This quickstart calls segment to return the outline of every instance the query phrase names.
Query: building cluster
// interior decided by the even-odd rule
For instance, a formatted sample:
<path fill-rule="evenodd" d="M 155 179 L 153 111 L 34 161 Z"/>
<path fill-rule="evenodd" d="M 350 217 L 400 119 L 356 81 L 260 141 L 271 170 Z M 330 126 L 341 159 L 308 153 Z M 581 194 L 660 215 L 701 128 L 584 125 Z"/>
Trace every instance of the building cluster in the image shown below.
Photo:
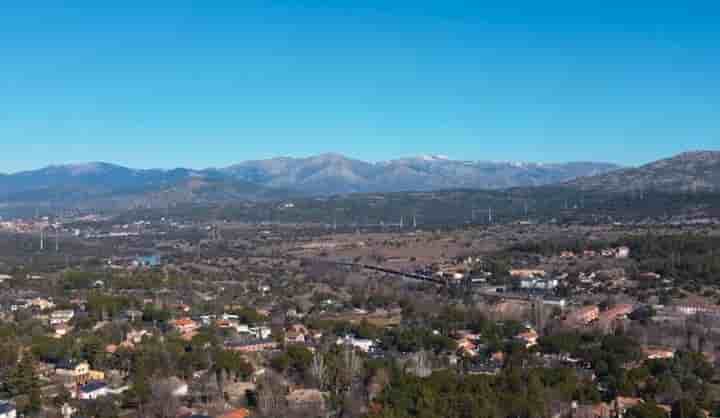
<path fill-rule="evenodd" d="M 627 259 L 630 255 L 630 249 L 625 246 L 618 246 L 620 247 L 604 248 L 598 251 L 589 249 L 583 250 L 577 253 L 572 251 L 566 250 L 560 252 L 559 257 L 565 259 L 588 258 L 602 257 L 607 258 Z"/>

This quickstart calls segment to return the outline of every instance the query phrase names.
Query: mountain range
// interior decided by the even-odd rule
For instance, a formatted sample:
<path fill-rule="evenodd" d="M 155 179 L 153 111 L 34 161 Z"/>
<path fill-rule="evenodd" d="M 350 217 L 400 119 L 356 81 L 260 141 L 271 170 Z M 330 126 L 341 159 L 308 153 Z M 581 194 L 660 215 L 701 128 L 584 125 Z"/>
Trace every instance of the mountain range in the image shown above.
<path fill-rule="evenodd" d="M 614 164 L 581 162 L 557 164 L 474 161 L 456 161 L 443 156 L 425 156 L 372 163 L 348 158 L 337 154 L 324 154 L 307 158 L 278 158 L 266 160 L 244 162 L 227 168 L 222 171 L 231 174 L 234 178 L 270 187 L 297 190 L 305 193 L 322 195 L 375 192 L 427 191 L 456 188 L 489 189 L 499 189 L 524 186 L 535 186 L 562 182 L 579 177 L 604 173 L 620 168 Z"/>
<path fill-rule="evenodd" d="M 229 167 L 198 170 L 179 168 L 170 170 L 156 169 L 133 169 L 103 162 L 51 166 L 36 170 L 0 175 L 0 208 L 35 205 L 61 207 L 92 207 L 99 208 L 156 207 L 174 203 L 222 203 L 243 200 L 257 201 L 319 196 L 412 191 L 422 192 L 457 189 L 499 190 L 553 185 L 558 187 L 603 193 L 620 193 L 652 190 L 672 193 L 692 191 L 714 192 L 720 190 L 720 151 L 695 151 L 634 168 L 623 168 L 613 164 L 590 162 L 577 162 L 554 164 L 452 160 L 442 156 L 426 156 L 377 162 L 366 162 L 335 154 L 326 154 L 305 158 L 279 158 L 242 162 Z"/>
<path fill-rule="evenodd" d="M 650 191 L 669 192 L 713 192 L 720 191 L 720 151 L 694 151 L 680 154 L 670 158 L 660 160 L 635 168 L 614 171 L 595 176 L 581 177 L 568 182 L 568 186 L 579 189 L 611 193 L 620 193 Z"/>
<path fill-rule="evenodd" d="M 619 168 L 614 164 L 595 163 L 540 164 L 534 163 L 456 161 L 437 156 L 427 156 L 372 163 L 349 158 L 336 154 L 325 154 L 306 158 L 280 158 L 243 162 L 226 168 L 197 170 L 179 168 L 170 170 L 152 169 L 133 169 L 103 162 L 50 166 L 41 169 L 0 176 L 0 198 L 7 201 L 65 199 L 75 196 L 96 197 L 182 191 L 198 195 L 211 189 L 228 190 L 229 198 L 272 198 L 282 194 L 329 195 L 367 192 L 424 191 L 453 188 L 495 189 L 556 183 L 582 176 L 604 173 Z"/>

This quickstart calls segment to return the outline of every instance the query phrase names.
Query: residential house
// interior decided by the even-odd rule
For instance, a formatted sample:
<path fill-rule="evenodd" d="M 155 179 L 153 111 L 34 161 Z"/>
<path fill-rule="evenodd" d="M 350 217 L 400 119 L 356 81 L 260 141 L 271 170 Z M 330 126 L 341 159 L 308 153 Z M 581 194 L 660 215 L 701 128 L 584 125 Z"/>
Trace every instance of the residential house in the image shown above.
<path fill-rule="evenodd" d="M 37 361 L 34 368 L 36 375 L 41 376 L 48 378 L 52 377 L 55 373 L 56 366 L 53 364 L 40 361 Z"/>
<path fill-rule="evenodd" d="M 301 324 L 294 324 L 289 327 L 286 331 L 285 336 L 285 342 L 289 344 L 305 344 L 311 337 L 309 330 L 305 326 Z"/>
<path fill-rule="evenodd" d="M 601 251 L 601 255 L 604 257 L 613 257 L 615 256 L 615 252 L 614 249 L 608 248 L 606 249 L 602 249 Z"/>
<path fill-rule="evenodd" d="M 215 326 L 220 329 L 226 329 L 233 328 L 237 325 L 236 321 L 232 321 L 227 319 L 217 319 L 215 322 Z"/>
<path fill-rule="evenodd" d="M 293 331 L 287 331 L 285 335 L 285 340 L 286 344 L 305 344 L 306 342 L 306 338 L 305 334 Z"/>
<path fill-rule="evenodd" d="M 675 354 L 675 350 L 671 348 L 651 347 L 646 346 L 642 348 L 643 354 L 644 354 L 646 359 L 650 360 L 665 359 L 670 359 L 674 358 Z"/>
<path fill-rule="evenodd" d="M 299 333 L 306 335 L 310 334 L 309 330 L 304 325 L 300 324 L 294 324 L 289 327 L 288 326 L 288 331 Z"/>
<path fill-rule="evenodd" d="M 30 307 L 33 307 L 42 310 L 46 310 L 51 309 L 55 307 L 55 303 L 51 300 L 43 298 L 38 297 L 31 300 L 29 302 Z"/>
<path fill-rule="evenodd" d="M 191 311 L 191 307 L 189 305 L 181 303 L 182 304 L 178 304 L 175 308 L 180 312 L 187 314 Z"/>
<path fill-rule="evenodd" d="M 339 337 L 336 342 L 337 345 L 344 345 L 353 347 L 358 349 L 366 353 L 371 351 L 375 347 L 375 342 L 371 340 L 367 339 L 357 338 L 353 336 L 347 335 L 343 338 Z"/>
<path fill-rule="evenodd" d="M 621 246 L 615 249 L 615 255 L 614 253 L 615 258 L 623 259 L 628 258 L 630 254 L 630 249 L 625 246 Z"/>
<path fill-rule="evenodd" d="M 465 336 L 456 340 L 458 348 L 458 354 L 463 355 L 469 357 L 474 357 L 478 355 L 478 346 L 474 340 Z"/>
<path fill-rule="evenodd" d="M 101 381 L 93 381 L 80 387 L 78 393 L 78 398 L 82 400 L 94 400 L 108 395 L 109 391 L 107 384 Z"/>
<path fill-rule="evenodd" d="M 551 290 L 556 289 L 559 285 L 559 280 L 555 279 L 548 279 L 531 277 L 521 279 L 520 284 L 520 288 L 524 289 L 533 290 Z"/>
<path fill-rule="evenodd" d="M 17 411 L 14 405 L 6 401 L 0 401 L 0 418 L 16 418 L 17 416 Z"/>
<path fill-rule="evenodd" d="M 191 333 L 197 330 L 199 326 L 195 321 L 189 318 L 180 318 L 170 322 L 170 325 L 182 334 L 186 334 Z"/>
<path fill-rule="evenodd" d="M 269 327 L 265 326 L 256 326 L 258 327 L 253 327 L 249 328 L 250 333 L 254 334 L 256 338 L 261 339 L 267 339 L 271 337 L 272 335 L 272 331 Z"/>
<path fill-rule="evenodd" d="M 72 418 L 77 413 L 77 409 L 66 402 L 62 405 L 60 409 L 60 413 L 63 418 Z"/>
<path fill-rule="evenodd" d="M 463 267 L 449 266 L 441 266 L 440 270 L 436 272 L 436 276 L 437 276 L 448 281 L 452 280 L 457 281 L 464 279 L 467 275 L 467 271 Z"/>
<path fill-rule="evenodd" d="M 608 331 L 612 328 L 615 322 L 626 317 L 631 313 L 632 313 L 634 309 L 633 305 L 627 304 L 619 304 L 600 313 L 598 317 L 598 326 L 602 329 Z"/>
<path fill-rule="evenodd" d="M 584 306 L 576 310 L 569 313 L 566 318 L 566 321 L 572 324 L 579 325 L 586 325 L 591 323 L 599 318 L 599 309 L 597 305 L 587 305 L 589 306 Z"/>
<path fill-rule="evenodd" d="M 491 362 L 472 363 L 467 366 L 467 373 L 471 375 L 481 375 L 494 376 L 499 374 L 502 369 L 501 365 L 495 362 L 489 361 Z"/>
<path fill-rule="evenodd" d="M 277 344 L 274 340 L 270 339 L 256 339 L 254 340 L 238 342 L 232 342 L 226 343 L 226 348 L 230 350 L 242 352 L 257 352 L 276 349 L 277 348 Z"/>
<path fill-rule="evenodd" d="M 122 317 L 128 321 L 133 322 L 142 319 L 143 313 L 143 312 L 138 310 L 128 309 L 123 312 Z"/>
<path fill-rule="evenodd" d="M 74 318 L 75 314 L 74 310 L 55 310 L 50 315 L 49 323 L 51 326 L 58 325 L 63 325 L 68 323 Z"/>
<path fill-rule="evenodd" d="M 72 329 L 71 327 L 65 324 L 58 324 L 53 326 L 54 332 L 54 337 L 59 339 L 69 334 L 69 333 Z"/>
<path fill-rule="evenodd" d="M 531 328 L 522 333 L 521 333 L 514 337 L 518 341 L 524 344 L 527 349 L 536 345 L 537 346 L 538 334 L 535 330 Z"/>
<path fill-rule="evenodd" d="M 271 337 L 272 331 L 269 327 L 265 326 L 250 327 L 249 325 L 245 324 L 236 324 L 235 328 L 239 335 L 245 334 L 253 337 L 259 339 L 266 339 Z"/>
<path fill-rule="evenodd" d="M 613 401 L 611 407 L 614 413 L 614 416 L 618 418 L 623 418 L 627 411 L 627 410 L 640 404 L 644 402 L 644 400 L 640 398 L 624 397 L 618 396 Z"/>
<path fill-rule="evenodd" d="M 219 418 L 246 418 L 250 416 L 250 411 L 244 408 L 238 408 L 240 409 L 235 409 L 219 416 Z"/>
<path fill-rule="evenodd" d="M 105 374 L 103 371 L 97 370 L 92 370 L 92 368 L 89 372 L 89 381 L 104 381 L 105 379 Z"/>
<path fill-rule="evenodd" d="M 142 330 L 133 330 L 129 331 L 126 335 L 125 341 L 129 342 L 133 344 L 137 344 L 141 343 L 143 338 L 146 336 L 150 336 L 153 335 L 149 332 L 141 329 Z"/>
<path fill-rule="evenodd" d="M 511 269 L 509 272 L 510 276 L 514 278 L 521 278 L 527 279 L 537 277 L 545 277 L 546 273 L 544 270 L 536 269 Z"/>
<path fill-rule="evenodd" d="M 492 353 L 490 357 L 490 361 L 501 365 L 504 364 L 505 360 L 505 353 L 502 351 L 497 351 L 493 353 Z"/>
<path fill-rule="evenodd" d="M 589 405 L 583 405 L 573 404 L 572 413 L 571 418 L 611 418 L 613 411 L 610 405 L 601 401 L 600 403 Z"/>
<path fill-rule="evenodd" d="M 589 273 L 585 272 L 581 272 L 578 277 L 580 282 L 580 283 L 584 284 L 589 285 L 594 283 L 597 276 L 597 272 L 591 272 Z"/>
<path fill-rule="evenodd" d="M 19 299 L 13 302 L 10 306 L 10 310 L 13 312 L 24 309 L 28 309 L 31 307 L 31 303 L 29 300 Z"/>
<path fill-rule="evenodd" d="M 306 410 L 310 410 L 318 412 L 324 411 L 326 406 L 325 404 L 326 394 L 316 389 L 298 389 L 290 392 L 286 397 L 288 407 L 291 411 Z"/>
<path fill-rule="evenodd" d="M 701 303 L 686 303 L 684 304 L 679 304 L 675 306 L 675 310 L 679 313 L 685 315 L 690 316 L 698 314 L 703 314 L 716 316 L 720 316 L 720 306 L 716 305 L 707 304 Z"/>
<path fill-rule="evenodd" d="M 65 381 L 70 382 L 76 385 L 85 385 L 90 379 L 90 365 L 86 362 L 78 362 L 71 360 L 66 360 L 58 363 L 55 370 L 56 375 L 64 379 Z"/>

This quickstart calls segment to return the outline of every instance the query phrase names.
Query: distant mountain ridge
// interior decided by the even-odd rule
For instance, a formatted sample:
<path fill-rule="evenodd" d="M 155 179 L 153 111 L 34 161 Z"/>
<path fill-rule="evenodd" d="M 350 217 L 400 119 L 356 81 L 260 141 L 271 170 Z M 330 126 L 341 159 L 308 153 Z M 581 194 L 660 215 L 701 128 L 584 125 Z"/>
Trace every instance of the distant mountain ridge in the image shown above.
<path fill-rule="evenodd" d="M 526 163 L 452 160 L 443 156 L 425 156 L 392 160 L 375 163 L 352 159 L 336 154 L 324 154 L 306 158 L 279 158 L 239 163 L 222 170 L 237 178 L 271 187 L 281 187 L 316 194 L 339 194 L 373 192 L 426 191 L 454 188 L 498 189 L 525 186 L 535 186 L 562 182 L 581 176 L 600 174 L 620 168 L 615 164 L 583 162 L 556 164 Z"/>
<path fill-rule="evenodd" d="M 271 190 L 283 190 L 312 195 L 325 195 L 370 192 L 423 191 L 456 188 L 496 189 L 520 186 L 532 186 L 561 182 L 580 176 L 602 173 L 619 168 L 615 165 L 603 163 L 576 163 L 554 164 L 468 161 L 456 161 L 440 156 L 426 156 L 373 163 L 353 159 L 337 154 L 324 154 L 306 158 L 290 158 L 286 157 L 244 162 L 226 168 L 196 170 L 181 168 L 167 170 L 155 169 L 134 169 L 102 162 L 48 166 L 41 169 L 0 176 L 0 199 L 35 195 L 40 201 L 45 193 L 50 199 L 53 193 L 81 192 L 87 195 L 142 193 L 181 187 L 192 179 L 207 182 L 241 185 L 251 191 L 247 198 L 265 194 L 272 195 Z M 234 197 L 243 197 L 243 193 L 236 193 Z"/>
<path fill-rule="evenodd" d="M 454 195 L 451 191 L 475 191 L 500 207 L 510 201 L 521 201 L 521 208 L 529 202 L 550 202 L 562 194 L 563 208 L 584 207 L 584 203 L 616 205 L 628 191 L 632 196 L 646 190 L 672 203 L 674 193 L 698 192 L 696 200 L 700 198 L 700 192 L 720 195 L 720 151 L 692 151 L 634 168 L 620 168 L 614 164 L 584 162 L 553 164 L 514 162 L 458 161 L 442 156 L 420 156 L 372 163 L 349 158 L 338 154 L 326 154 L 304 158 L 290 158 L 286 157 L 244 162 L 225 168 L 195 170 L 185 168 L 167 169 L 134 169 L 102 162 L 51 166 L 36 170 L 0 175 L 0 213 L 26 213 L 44 207 L 54 211 L 64 208 L 120 209 L 135 208 L 165 208 L 172 204 L 211 205 L 268 201 L 266 207 L 272 207 L 276 201 L 292 199 L 312 208 L 329 200 L 315 198 L 334 195 L 333 201 L 355 193 L 367 196 L 382 192 L 391 201 L 421 195 L 431 200 Z M 488 201 L 462 201 L 462 205 L 487 205 Z"/>
<path fill-rule="evenodd" d="M 694 151 L 683 153 L 669 158 L 663 159 L 635 168 L 623 169 L 595 176 L 577 178 L 568 182 L 567 186 L 584 190 L 612 193 L 620 193 L 650 191 L 656 191 L 668 193 L 695 192 L 720 192 L 720 151 Z"/>
<path fill-rule="evenodd" d="M 157 169 L 134 169 L 102 162 L 95 162 L 84 164 L 62 165 L 49 166 L 41 169 L 0 176 L 0 202 L 4 201 L 5 205 L 42 204 L 64 207 L 80 207 L 91 206 L 120 208 L 138 206 L 156 206 L 184 202 L 209 202 L 233 199 L 241 200 L 274 199 L 283 198 L 293 194 L 288 191 L 274 189 L 232 178 L 216 170 L 195 170 L 180 168 L 167 170 Z"/>

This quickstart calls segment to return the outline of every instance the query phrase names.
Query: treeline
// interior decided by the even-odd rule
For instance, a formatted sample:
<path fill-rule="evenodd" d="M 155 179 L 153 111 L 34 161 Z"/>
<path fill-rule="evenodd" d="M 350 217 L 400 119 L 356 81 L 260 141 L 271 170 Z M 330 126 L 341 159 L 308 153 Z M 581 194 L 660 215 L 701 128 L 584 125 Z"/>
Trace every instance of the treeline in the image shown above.
<path fill-rule="evenodd" d="M 336 221 L 340 225 L 360 225 L 398 222 L 403 215 L 408 226 L 415 215 L 420 226 L 455 226 L 470 223 L 483 225 L 489 223 L 488 213 L 492 211 L 492 223 L 502 223 L 523 220 L 599 223 L 648 219 L 668 219 L 673 216 L 689 214 L 712 216 L 720 216 L 720 193 L 670 193 L 654 190 L 626 193 L 609 193 L 601 191 L 582 191 L 569 187 L 543 186 L 531 188 L 517 188 L 505 190 L 452 190 L 428 192 L 406 192 L 344 195 L 320 199 L 308 198 L 291 199 L 295 206 L 291 209 L 281 208 L 278 201 L 215 205 L 207 204 L 177 204 L 168 208 L 135 210 L 122 215 L 120 219 L 124 221 L 140 218 L 157 219 L 166 216 L 176 219 L 206 221 L 210 219 L 223 219 L 250 222 L 312 223 L 331 224 Z"/>
<path fill-rule="evenodd" d="M 640 270 L 654 272 L 686 282 L 694 282 L 702 284 L 715 284 L 720 275 L 720 237 L 694 234 L 670 235 L 658 235 L 649 234 L 641 237 L 629 237 L 619 240 L 620 244 L 627 245 L 631 250 L 631 257 L 637 261 Z"/>
<path fill-rule="evenodd" d="M 580 381 L 575 373 L 568 369 L 518 368 L 508 368 L 498 376 L 476 375 L 462 375 L 451 371 L 437 372 L 426 378 L 421 378 L 396 370 L 393 374 L 391 383 L 371 407 L 373 411 L 369 416 L 373 418 L 438 417 L 454 418 L 477 417 L 543 417 L 550 416 L 553 401 L 570 401 L 574 399 L 590 402 L 599 400 L 599 395 L 593 391 L 591 386 Z"/>
<path fill-rule="evenodd" d="M 701 354 L 692 352 L 678 352 L 673 359 L 643 361 L 639 344 L 623 335 L 562 334 L 542 338 L 538 347 L 530 350 L 518 349 L 507 352 L 505 365 L 498 375 L 469 375 L 453 370 L 438 371 L 425 379 L 394 368 L 390 383 L 383 392 L 371 405 L 371 418 L 447 417 L 508 417 L 539 418 L 551 416 L 564 406 L 576 401 L 579 405 L 594 405 L 600 402 L 610 403 L 617 396 L 643 398 L 646 404 L 629 411 L 628 416 L 639 418 L 661 417 L 659 405 L 670 407 L 674 416 L 698 417 L 702 410 L 709 411 L 712 417 L 720 411 L 720 393 L 716 380 L 717 370 Z M 579 368 L 558 366 L 552 367 L 537 365 L 539 354 L 567 354 L 590 366 L 595 378 L 591 378 Z"/>
<path fill-rule="evenodd" d="M 614 241 L 605 240 L 571 239 L 560 239 L 536 241 L 516 244 L 510 247 L 506 252 L 536 254 L 547 256 L 559 255 L 561 251 L 572 251 L 580 254 L 583 250 L 593 250 L 597 251 L 603 248 L 625 246 L 631 248 L 630 256 L 635 262 L 635 272 L 654 272 L 666 277 L 677 279 L 681 284 L 716 284 L 720 274 L 720 236 L 704 235 L 692 233 L 659 235 L 649 233 L 641 236 L 627 236 Z"/>

